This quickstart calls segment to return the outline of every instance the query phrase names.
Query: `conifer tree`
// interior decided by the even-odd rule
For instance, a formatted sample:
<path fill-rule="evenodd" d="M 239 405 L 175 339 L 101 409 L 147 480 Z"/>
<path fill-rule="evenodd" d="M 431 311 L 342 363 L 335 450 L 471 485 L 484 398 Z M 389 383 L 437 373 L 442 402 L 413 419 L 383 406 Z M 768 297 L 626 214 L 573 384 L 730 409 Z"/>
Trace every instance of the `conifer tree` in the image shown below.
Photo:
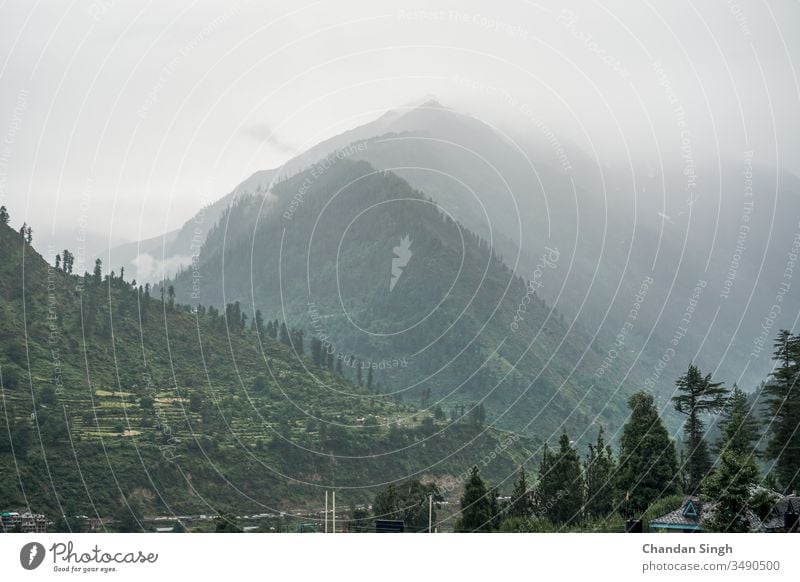
<path fill-rule="evenodd" d="M 787 330 L 781 330 L 778 335 L 774 344 L 775 349 L 773 356 L 776 366 L 771 378 L 764 388 L 765 399 L 770 420 L 771 435 L 766 452 L 769 457 L 775 460 L 775 472 L 783 491 L 789 493 L 800 489 L 800 432 L 800 382 L 800 337 L 792 334 Z"/>
<path fill-rule="evenodd" d="M 710 373 L 704 376 L 696 365 L 690 364 L 687 372 L 676 381 L 676 387 L 678 394 L 672 398 L 676 411 L 687 416 L 687 420 L 683 427 L 687 438 L 686 469 L 688 480 L 689 494 L 697 491 L 703 479 L 708 473 L 712 465 L 707 445 L 704 438 L 705 427 L 702 415 L 707 413 L 719 411 L 724 407 L 727 401 L 728 390 L 722 386 L 722 382 L 713 382 Z"/>
<path fill-rule="evenodd" d="M 102 263 L 101 259 L 97 258 L 95 264 L 93 274 L 93 282 L 96 287 L 99 287 L 102 282 Z"/>
<path fill-rule="evenodd" d="M 704 529 L 717 532 L 748 532 L 751 528 L 748 518 L 751 502 L 753 488 L 758 478 L 758 470 L 756 465 L 753 444 L 756 437 L 755 427 L 748 413 L 746 395 L 736 386 L 726 410 L 726 419 L 723 424 L 723 438 L 720 447 L 721 453 L 719 462 L 713 473 L 704 482 L 704 493 L 715 502 L 713 511 L 704 523 Z"/>
<path fill-rule="evenodd" d="M 722 444 L 717 448 L 721 452 L 727 449 L 731 449 L 738 454 L 749 456 L 755 455 L 755 445 L 759 436 L 759 429 L 758 422 L 751 414 L 746 393 L 735 385 L 723 414 L 723 419 L 720 423 L 723 435 Z"/>
<path fill-rule="evenodd" d="M 652 394 L 642 391 L 632 395 L 627 402 L 632 412 L 623 430 L 616 474 L 617 489 L 625 494 L 629 501 L 629 507 L 634 511 L 643 511 L 657 499 L 674 494 L 679 492 L 678 466 L 675 446 L 658 414 Z"/>
<path fill-rule="evenodd" d="M 469 479 L 465 485 L 464 492 L 460 499 L 460 510 L 461 516 L 457 523 L 457 530 L 463 532 L 480 532 L 491 531 L 493 517 L 491 505 L 486 486 L 481 477 L 477 464 L 470 471 Z"/>
<path fill-rule="evenodd" d="M 566 433 L 563 433 L 559 439 L 559 447 L 557 451 L 552 451 L 545 446 L 543 453 L 536 496 L 537 504 L 540 513 L 550 519 L 553 523 L 568 524 L 579 520 L 583 498 L 583 480 L 579 456 Z"/>
<path fill-rule="evenodd" d="M 612 478 L 614 471 L 614 461 L 611 447 L 604 442 L 604 431 L 602 427 L 598 431 L 597 441 L 593 444 L 589 444 L 589 451 L 584 468 L 586 487 L 585 511 L 588 517 L 593 518 L 605 517 L 611 513 L 614 507 L 615 491 Z"/>
<path fill-rule="evenodd" d="M 533 514 L 534 506 L 533 493 L 527 481 L 525 469 L 521 466 L 518 471 L 518 475 L 512 492 L 507 514 L 511 517 L 522 518 L 530 518 Z"/>
<path fill-rule="evenodd" d="M 10 216 L 7 210 L 6 206 L 2 205 L 4 206 L 0 206 L 0 224 L 4 225 L 8 225 L 10 218 Z"/>

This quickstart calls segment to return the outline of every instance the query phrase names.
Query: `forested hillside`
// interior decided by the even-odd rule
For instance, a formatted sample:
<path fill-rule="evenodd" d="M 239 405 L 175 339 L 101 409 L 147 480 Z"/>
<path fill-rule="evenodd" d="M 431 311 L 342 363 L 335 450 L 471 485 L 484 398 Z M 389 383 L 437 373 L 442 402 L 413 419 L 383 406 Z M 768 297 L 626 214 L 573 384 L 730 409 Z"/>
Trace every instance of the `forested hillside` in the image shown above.
<path fill-rule="evenodd" d="M 104 516 L 120 514 L 169 515 L 319 506 L 322 487 L 336 487 L 344 504 L 369 499 L 375 487 L 403 478 L 457 475 L 494 451 L 485 473 L 504 479 L 534 452 L 532 441 L 485 427 L 476 415 L 450 420 L 439 407 L 426 412 L 348 381 L 343 375 L 303 354 L 299 333 L 275 321 L 249 321 L 236 303 L 221 311 L 201 306 L 194 311 L 177 303 L 170 288 L 160 296 L 96 262 L 92 273 L 78 274 L 74 253 L 61 251 L 44 260 L 31 245 L 32 234 L 0 224 L 0 368 L 3 424 L 0 429 L 0 498 L 4 507 L 28 507 L 51 514 Z"/>
<path fill-rule="evenodd" d="M 273 186 L 267 207 L 261 194 L 240 198 L 210 233 L 194 267 L 181 273 L 174 282 L 179 299 L 221 305 L 236 299 L 246 312 L 280 313 L 308 336 L 327 342 L 344 361 L 345 373 L 355 378 L 359 366 L 347 370 L 354 360 L 372 367 L 382 391 L 420 404 L 423 409 L 440 402 L 447 409 L 484 404 L 492 424 L 541 436 L 553 434 L 565 426 L 582 441 L 591 440 L 593 423 L 619 428 L 624 420 L 627 397 L 635 387 L 631 379 L 622 384 L 616 372 L 599 373 L 604 353 L 597 352 L 591 337 L 574 328 L 536 292 L 560 258 L 556 249 L 545 250 L 540 267 L 529 282 L 514 274 L 489 242 L 478 237 L 395 174 L 337 155 Z M 393 269 L 401 253 L 406 264 Z"/>

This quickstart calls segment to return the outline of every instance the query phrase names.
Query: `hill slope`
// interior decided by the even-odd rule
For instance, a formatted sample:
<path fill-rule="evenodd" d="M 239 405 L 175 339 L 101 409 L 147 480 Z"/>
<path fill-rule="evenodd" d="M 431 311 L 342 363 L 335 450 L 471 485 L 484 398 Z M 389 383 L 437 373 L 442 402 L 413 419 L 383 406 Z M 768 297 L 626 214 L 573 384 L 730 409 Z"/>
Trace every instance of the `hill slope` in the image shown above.
<path fill-rule="evenodd" d="M 490 421 L 509 429 L 529 431 L 545 437 L 567 427 L 579 439 L 594 422 L 619 426 L 625 414 L 624 396 L 634 387 L 626 384 L 617 390 L 613 376 L 592 377 L 603 357 L 591 348 L 591 339 L 574 328 L 535 294 L 536 284 L 549 277 L 550 264 L 559 260 L 554 251 L 530 285 L 514 274 L 485 242 L 438 209 L 437 205 L 392 172 L 376 171 L 368 164 L 335 156 L 274 186 L 270 211 L 261 217 L 262 196 L 243 198 L 223 218 L 219 226 L 210 232 L 196 273 L 184 272 L 174 281 L 181 299 L 221 305 L 236 299 L 251 313 L 257 310 L 282 317 L 305 330 L 307 335 L 329 340 L 346 367 L 352 354 L 376 369 L 376 380 L 386 393 L 397 394 L 428 407 L 440 402 L 447 408 L 485 403 Z"/>
<path fill-rule="evenodd" d="M 52 267 L 8 226 L 0 225 L 0 369 L 4 425 L 0 431 L 0 507 L 26 507 L 56 515 L 62 513 L 107 516 L 126 510 L 122 500 L 135 500 L 148 515 L 279 509 L 319 505 L 320 487 L 337 487 L 342 504 L 366 500 L 383 484 L 413 476 L 453 476 L 496 451 L 484 470 L 489 476 L 504 479 L 533 452 L 533 442 L 470 422 L 450 422 L 350 383 L 340 375 L 318 366 L 280 342 L 248 329 L 232 308 L 227 317 L 205 307 L 196 311 L 152 298 L 145 291 L 115 277 L 73 276 Z"/>

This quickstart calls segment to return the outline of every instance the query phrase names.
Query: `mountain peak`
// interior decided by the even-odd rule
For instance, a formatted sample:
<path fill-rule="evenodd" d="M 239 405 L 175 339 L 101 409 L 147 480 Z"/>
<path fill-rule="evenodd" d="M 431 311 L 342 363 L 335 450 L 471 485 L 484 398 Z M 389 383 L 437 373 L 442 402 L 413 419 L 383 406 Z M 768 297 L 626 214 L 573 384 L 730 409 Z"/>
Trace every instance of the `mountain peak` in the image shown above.
<path fill-rule="evenodd" d="M 409 110 L 418 109 L 450 109 L 443 105 L 436 95 L 429 93 L 418 99 L 413 100 L 404 105 L 401 109 Z"/>

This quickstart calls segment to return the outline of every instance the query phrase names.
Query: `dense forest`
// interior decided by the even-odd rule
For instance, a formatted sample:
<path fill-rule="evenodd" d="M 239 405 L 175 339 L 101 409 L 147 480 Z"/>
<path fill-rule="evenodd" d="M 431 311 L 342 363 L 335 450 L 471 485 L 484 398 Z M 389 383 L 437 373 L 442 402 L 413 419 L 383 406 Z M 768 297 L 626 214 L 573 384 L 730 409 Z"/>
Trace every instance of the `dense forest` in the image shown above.
<path fill-rule="evenodd" d="M 0 431 L 0 504 L 4 508 L 26 507 L 53 516 L 116 516 L 128 524 L 131 516 L 254 511 L 281 511 L 318 506 L 324 486 L 338 488 L 343 504 L 368 501 L 371 487 L 410 476 L 433 477 L 458 474 L 475 461 L 497 450 L 488 471 L 500 479 L 533 453 L 535 442 L 486 426 L 479 407 L 425 411 L 375 390 L 381 374 L 365 370 L 360 382 L 351 382 L 331 358 L 321 356 L 316 342 L 303 341 L 303 331 L 257 313 L 250 320 L 235 302 L 223 310 L 179 305 L 169 287 L 162 294 L 125 279 L 124 270 L 106 272 L 99 258 L 89 271 L 81 268 L 81 257 L 65 249 L 45 259 L 32 247 L 32 230 L 26 224 L 19 233 L 9 227 L 5 208 L 0 233 L 0 375 L 4 425 Z"/>
<path fill-rule="evenodd" d="M 108 527 L 122 532 L 149 529 L 148 519 L 194 513 L 219 514 L 209 527 L 219 531 L 242 531 L 237 515 L 250 511 L 284 512 L 319 508 L 322 489 L 336 488 L 345 504 L 341 524 L 350 531 L 369 531 L 374 519 L 403 520 L 407 531 L 427 531 L 431 524 L 460 531 L 620 531 L 625 518 L 651 518 L 670 509 L 688 495 L 703 495 L 717 507 L 706 528 L 713 531 L 748 531 L 747 513 L 767 517 L 781 494 L 796 492 L 800 478 L 800 390 L 800 337 L 783 329 L 774 341 L 774 373 L 753 393 L 722 385 L 692 363 L 677 380 L 669 409 L 684 419 L 682 437 L 672 438 L 653 395 L 643 390 L 629 395 L 626 419 L 615 439 L 599 427 L 584 450 L 563 428 L 554 444 L 493 428 L 482 403 L 445 407 L 425 390 L 419 407 L 380 387 L 382 371 L 334 356 L 331 345 L 300 325 L 246 311 L 237 300 L 220 310 L 213 306 L 180 304 L 171 283 L 154 290 L 125 279 L 124 270 L 105 272 L 100 258 L 80 275 L 83 258 L 66 249 L 44 258 L 35 251 L 31 226 L 11 229 L 6 208 L 0 208 L 0 382 L 5 430 L 0 431 L 0 503 L 5 508 L 26 508 L 48 513 L 62 530 L 82 529 L 78 514 L 113 519 Z M 458 508 L 448 505 L 453 495 L 458 495 Z"/>

